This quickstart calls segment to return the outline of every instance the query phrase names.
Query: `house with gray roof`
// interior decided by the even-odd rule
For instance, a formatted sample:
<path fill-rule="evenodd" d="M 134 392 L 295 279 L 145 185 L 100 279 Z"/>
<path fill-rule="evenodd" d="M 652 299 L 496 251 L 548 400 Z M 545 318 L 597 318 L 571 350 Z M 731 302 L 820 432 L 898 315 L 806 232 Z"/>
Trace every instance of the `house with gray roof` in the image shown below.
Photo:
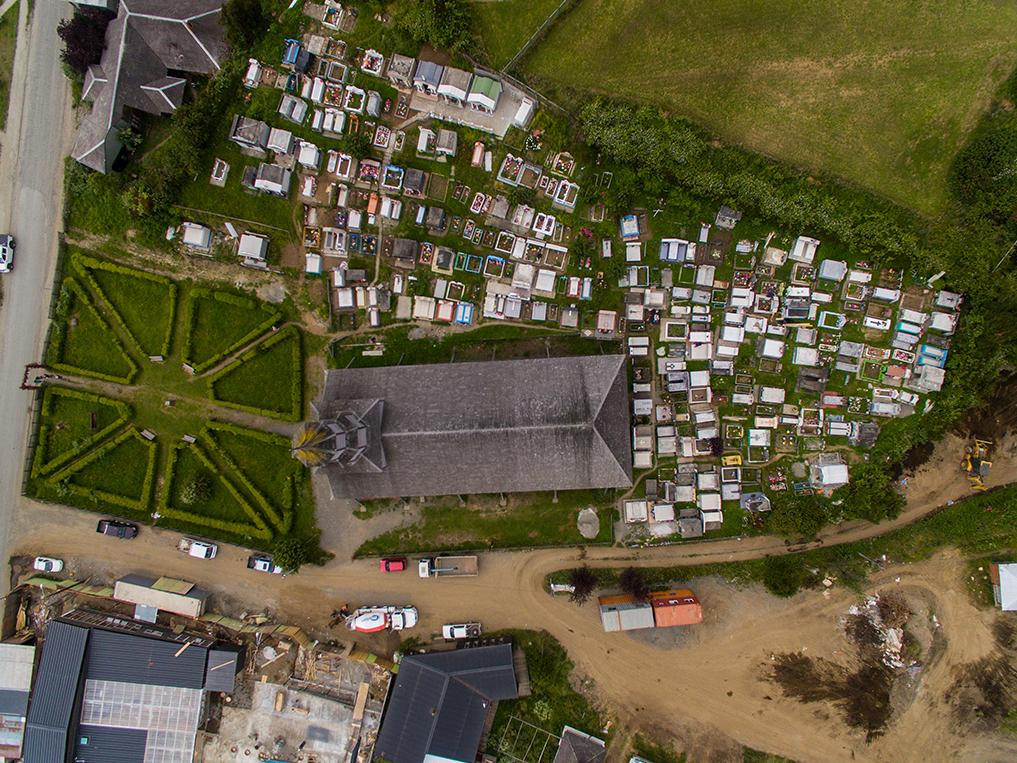
<path fill-rule="evenodd" d="M 589 356 L 327 370 L 321 398 L 311 407 L 318 421 L 308 423 L 294 442 L 294 455 L 306 464 L 324 470 L 334 496 L 358 499 L 626 487 L 633 484 L 626 355 Z"/>
<path fill-rule="evenodd" d="M 76 610 L 48 624 L 28 711 L 23 750 L 23 763 L 144 763 L 148 761 L 190 761 L 207 691 L 233 692 L 239 661 L 235 651 L 214 648 L 213 642 L 200 637 L 173 633 L 154 624 L 140 624 L 101 614 Z"/>
<path fill-rule="evenodd" d="M 425 94 L 436 95 L 439 87 L 444 69 L 443 66 L 434 62 L 421 59 L 417 61 L 415 72 L 413 78 L 413 87 L 420 92 Z"/>
<path fill-rule="evenodd" d="M 451 763 L 472 763 L 476 759 L 487 720 L 492 717 L 498 701 L 518 698 L 521 681 L 517 678 L 511 644 L 503 643 L 472 648 L 405 656 L 401 662 L 374 748 L 374 760 L 383 760 L 389 763 L 420 763 L 439 760 Z"/>
<path fill-rule="evenodd" d="M 92 110 L 79 124 L 71 155 L 78 162 L 101 173 L 109 170 L 121 149 L 118 134 L 132 111 L 155 115 L 171 114 L 182 104 L 187 84 L 184 74 L 212 74 L 220 69 L 227 47 L 219 18 L 223 0 L 178 0 L 170 4 L 159 0 L 119 0 L 117 15 L 107 27 L 103 54 L 99 63 L 90 67 L 84 79 L 81 99 L 92 103 Z"/>

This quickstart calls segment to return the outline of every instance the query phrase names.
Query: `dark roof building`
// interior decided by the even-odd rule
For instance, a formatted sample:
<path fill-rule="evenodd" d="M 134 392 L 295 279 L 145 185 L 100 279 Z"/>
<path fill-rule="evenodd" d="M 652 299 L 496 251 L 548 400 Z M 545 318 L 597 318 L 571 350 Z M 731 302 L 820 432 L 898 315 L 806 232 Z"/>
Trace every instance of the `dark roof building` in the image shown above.
<path fill-rule="evenodd" d="M 211 74 L 218 70 L 226 51 L 225 37 L 218 20 L 223 0 L 179 0 L 169 3 L 159 0 L 120 0 L 117 15 L 107 27 L 103 54 L 99 63 L 89 68 L 84 80 L 81 99 L 92 102 L 92 111 L 80 123 L 71 154 L 76 161 L 100 172 L 107 172 L 121 148 L 118 136 L 126 110 L 131 109 L 154 115 L 171 114 L 182 104 L 186 85 L 183 73 Z"/>
<path fill-rule="evenodd" d="M 169 763 L 189 763 L 193 756 L 195 737 L 202 711 L 205 691 L 232 691 L 238 660 L 236 652 L 212 649 L 212 642 L 187 635 L 175 635 L 155 625 L 141 625 L 109 616 L 76 611 L 49 624 L 28 712 L 23 751 L 23 763 L 142 763 L 153 759 Z"/>
<path fill-rule="evenodd" d="M 559 746 L 552 763 L 603 763 L 606 759 L 606 747 L 604 741 L 566 725 L 562 731 Z"/>
<path fill-rule="evenodd" d="M 488 715 L 494 711 L 497 701 L 517 698 L 519 689 L 514 668 L 512 645 L 507 643 L 488 646 L 408 656 L 403 659 L 379 732 L 374 751 L 375 760 L 382 759 L 391 763 L 422 763 L 426 760 L 440 759 L 462 763 L 474 763 Z"/>
<path fill-rule="evenodd" d="M 631 485 L 632 472 L 626 356 L 620 355 L 594 356 L 327 370 L 322 398 L 312 406 L 319 421 L 308 425 L 295 442 L 295 455 L 307 464 L 325 469 L 335 497 L 371 498 L 623 487 Z"/>

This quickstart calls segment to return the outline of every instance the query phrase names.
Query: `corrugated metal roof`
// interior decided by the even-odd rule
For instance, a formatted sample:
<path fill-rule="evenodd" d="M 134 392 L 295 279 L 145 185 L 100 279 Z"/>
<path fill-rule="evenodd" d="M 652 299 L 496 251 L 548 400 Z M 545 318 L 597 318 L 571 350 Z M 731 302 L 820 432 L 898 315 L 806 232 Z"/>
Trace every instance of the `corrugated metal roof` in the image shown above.
<path fill-rule="evenodd" d="M 375 756 L 391 763 L 420 763 L 429 755 L 453 760 L 470 761 L 476 757 L 486 717 L 495 701 L 518 697 L 511 643 L 406 657 L 402 662 L 375 747 Z"/>
<path fill-rule="evenodd" d="M 33 691 L 27 720 L 23 752 L 24 763 L 57 763 L 66 759 L 68 750 L 68 736 L 74 720 L 73 715 L 80 688 L 82 670 L 88 638 L 88 631 L 65 623 L 51 622 L 47 629 L 40 667 Z"/>
<path fill-rule="evenodd" d="M 235 684 L 235 678 L 240 666 L 240 655 L 236 651 L 220 649 L 211 649 L 208 653 L 204 688 L 209 691 L 232 692 Z"/>
<path fill-rule="evenodd" d="M 25 716 L 27 710 L 29 698 L 29 692 L 26 690 L 0 689 L 0 714 L 4 714 L 18 716 Z"/>
<path fill-rule="evenodd" d="M 199 689 L 203 688 L 207 649 L 195 645 L 184 648 L 181 644 L 96 629 L 91 632 L 87 653 L 87 675 L 88 679 L 128 682 L 142 684 Z"/>
<path fill-rule="evenodd" d="M 140 763 L 144 762 L 148 734 L 147 730 L 81 725 L 76 734 L 75 763 Z"/>

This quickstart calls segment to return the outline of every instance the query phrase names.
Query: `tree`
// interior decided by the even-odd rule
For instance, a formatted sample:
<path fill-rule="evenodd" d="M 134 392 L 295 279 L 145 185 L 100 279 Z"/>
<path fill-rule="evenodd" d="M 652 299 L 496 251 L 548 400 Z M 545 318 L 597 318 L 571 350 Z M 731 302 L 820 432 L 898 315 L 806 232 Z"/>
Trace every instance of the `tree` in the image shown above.
<path fill-rule="evenodd" d="M 588 566 L 584 566 L 571 570 L 569 581 L 573 588 L 570 598 L 570 601 L 582 606 L 590 598 L 597 587 L 598 581 L 594 572 Z"/>
<path fill-rule="evenodd" d="M 273 562 L 288 572 L 297 572 L 303 564 L 322 565 L 335 555 L 322 549 L 319 544 L 319 535 L 307 537 L 285 536 L 278 539 L 273 548 Z"/>
<path fill-rule="evenodd" d="M 829 517 L 828 500 L 818 495 L 803 495 L 797 496 L 789 495 L 776 501 L 768 520 L 768 527 L 770 531 L 788 538 L 813 538 L 824 525 Z"/>
<path fill-rule="evenodd" d="M 842 506 L 844 515 L 851 518 L 865 519 L 872 522 L 878 522 L 883 519 L 897 517 L 905 504 L 903 496 L 898 492 L 894 484 L 894 478 L 888 466 L 872 461 L 853 466 L 849 483 L 836 491 L 834 498 L 843 501 Z"/>
<path fill-rule="evenodd" d="M 117 134 L 118 139 L 124 149 L 130 154 L 134 153 L 141 145 L 143 141 L 142 135 L 132 127 L 128 126 L 119 130 Z"/>
<path fill-rule="evenodd" d="M 777 596 L 786 597 L 793 596 L 807 580 L 807 573 L 802 558 L 797 555 L 768 556 L 764 561 L 763 582 L 767 590 Z"/>
<path fill-rule="evenodd" d="M 257 42 L 268 27 L 270 20 L 261 0 L 228 0 L 222 7 L 220 14 L 220 22 L 224 29 L 227 42 L 234 50 L 250 48 Z"/>
<path fill-rule="evenodd" d="M 185 485 L 181 492 L 180 500 L 185 506 L 190 506 L 207 501 L 212 497 L 213 489 L 213 479 L 211 474 L 203 470 L 198 472 L 192 480 Z"/>
<path fill-rule="evenodd" d="M 60 21 L 57 32 L 64 44 L 61 58 L 65 65 L 77 76 L 83 77 L 90 66 L 99 63 L 105 44 L 105 32 L 110 21 L 114 18 L 114 14 L 102 8 L 83 7 L 77 9 L 71 19 Z"/>
<path fill-rule="evenodd" d="M 623 570 L 619 577 L 619 584 L 623 591 L 631 595 L 636 599 L 640 601 L 646 601 L 649 597 L 649 585 L 646 580 L 644 572 L 638 568 L 630 567 Z"/>

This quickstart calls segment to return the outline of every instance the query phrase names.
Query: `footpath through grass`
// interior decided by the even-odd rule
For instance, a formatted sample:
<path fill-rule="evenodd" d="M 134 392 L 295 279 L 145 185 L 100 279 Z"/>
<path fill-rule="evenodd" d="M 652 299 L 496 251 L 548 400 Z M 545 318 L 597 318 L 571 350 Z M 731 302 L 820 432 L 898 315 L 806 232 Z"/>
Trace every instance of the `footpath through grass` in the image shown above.
<path fill-rule="evenodd" d="M 1012 29 L 1017 28 L 1017 3 L 929 3 L 918 0 L 772 0 L 763 4 L 754 0 L 580 0 L 529 53 L 519 67 L 534 85 L 577 103 L 591 91 L 656 105 L 694 120 L 724 138 L 796 165 L 840 176 L 926 214 L 940 211 L 947 202 L 946 182 L 949 165 L 999 86 L 1017 65 Z"/>

